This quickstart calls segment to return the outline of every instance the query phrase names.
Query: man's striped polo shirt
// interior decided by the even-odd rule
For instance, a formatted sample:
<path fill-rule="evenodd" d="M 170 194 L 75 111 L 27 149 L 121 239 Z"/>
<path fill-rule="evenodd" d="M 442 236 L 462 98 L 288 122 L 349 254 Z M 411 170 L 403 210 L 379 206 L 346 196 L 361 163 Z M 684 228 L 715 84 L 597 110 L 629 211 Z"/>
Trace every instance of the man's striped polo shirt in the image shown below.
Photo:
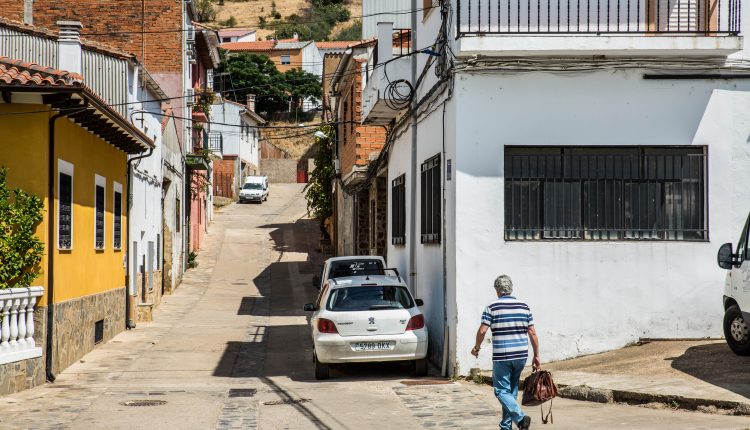
<path fill-rule="evenodd" d="M 502 296 L 488 306 L 483 313 L 481 323 L 490 327 L 492 331 L 493 349 L 493 361 L 507 361 L 527 358 L 529 345 L 528 328 L 534 325 L 530 307 L 512 296 Z"/>

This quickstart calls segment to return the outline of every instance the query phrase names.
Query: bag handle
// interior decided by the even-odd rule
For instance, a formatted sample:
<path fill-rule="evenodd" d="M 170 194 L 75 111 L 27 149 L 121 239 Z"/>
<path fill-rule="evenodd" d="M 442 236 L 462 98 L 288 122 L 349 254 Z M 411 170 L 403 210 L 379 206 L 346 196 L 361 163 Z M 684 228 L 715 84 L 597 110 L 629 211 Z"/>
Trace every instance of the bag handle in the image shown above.
<path fill-rule="evenodd" d="M 543 405 L 544 404 L 540 405 L 541 417 L 543 424 L 547 424 L 549 422 L 550 424 L 554 424 L 554 422 L 552 412 L 552 400 L 550 400 L 550 407 L 548 412 L 546 416 L 545 417 L 543 409 Z"/>

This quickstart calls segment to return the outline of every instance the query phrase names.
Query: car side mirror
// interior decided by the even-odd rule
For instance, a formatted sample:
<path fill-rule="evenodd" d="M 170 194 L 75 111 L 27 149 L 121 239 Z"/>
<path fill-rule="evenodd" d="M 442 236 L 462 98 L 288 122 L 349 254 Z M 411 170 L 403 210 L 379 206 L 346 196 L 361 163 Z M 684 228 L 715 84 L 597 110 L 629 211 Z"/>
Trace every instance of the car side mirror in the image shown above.
<path fill-rule="evenodd" d="M 423 306 L 424 304 L 423 300 L 421 299 L 415 299 L 415 302 L 417 306 Z"/>
<path fill-rule="evenodd" d="M 717 257 L 717 261 L 720 268 L 725 269 L 731 269 L 735 261 L 734 255 L 731 243 L 724 243 L 719 249 Z"/>
<path fill-rule="evenodd" d="M 313 312 L 317 310 L 317 309 L 313 303 L 308 303 L 303 306 L 303 310 L 309 312 Z"/>
<path fill-rule="evenodd" d="M 320 276 L 314 275 L 312 278 L 312 282 L 316 289 L 320 290 L 321 286 L 321 280 Z"/>

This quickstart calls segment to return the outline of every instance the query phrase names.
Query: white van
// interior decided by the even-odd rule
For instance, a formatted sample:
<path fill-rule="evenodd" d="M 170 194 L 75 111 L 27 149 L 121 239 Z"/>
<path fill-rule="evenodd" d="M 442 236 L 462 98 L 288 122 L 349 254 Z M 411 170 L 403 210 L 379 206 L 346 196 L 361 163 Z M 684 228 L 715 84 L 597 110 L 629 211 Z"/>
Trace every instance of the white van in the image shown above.
<path fill-rule="evenodd" d="M 247 201 L 253 201 L 262 202 L 267 200 L 269 195 L 268 178 L 267 176 L 247 176 L 239 195 L 239 200 L 241 204 Z"/>
<path fill-rule="evenodd" d="M 723 301 L 725 313 L 723 320 L 724 333 L 728 346 L 738 355 L 750 356 L 750 247 L 748 243 L 748 232 L 750 224 L 750 217 L 747 219 L 735 251 L 731 243 L 725 243 L 719 249 L 717 258 L 719 267 L 728 270 L 726 278 Z"/>

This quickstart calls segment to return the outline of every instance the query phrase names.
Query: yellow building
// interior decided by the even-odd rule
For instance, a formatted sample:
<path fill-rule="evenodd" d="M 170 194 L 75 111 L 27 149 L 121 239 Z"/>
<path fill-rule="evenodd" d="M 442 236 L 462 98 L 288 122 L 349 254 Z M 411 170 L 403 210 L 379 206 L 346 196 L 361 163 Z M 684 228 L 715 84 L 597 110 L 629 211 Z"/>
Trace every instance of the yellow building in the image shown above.
<path fill-rule="evenodd" d="M 137 154 L 152 149 L 152 142 L 84 85 L 80 75 L 0 57 L 0 166 L 8 168 L 8 184 L 39 196 L 44 202 L 44 218 L 36 232 L 46 246 L 40 274 L 34 284 L 45 288 L 33 317 L 35 329 L 33 335 L 35 346 L 46 345 L 43 357 L 35 357 L 31 366 L 15 366 L 25 368 L 26 387 L 15 387 L 15 391 L 44 382 L 46 369 L 49 377 L 70 365 L 101 342 L 105 342 L 125 328 L 127 226 L 128 154 Z M 22 380 L 18 375 L 11 375 L 0 363 L 0 378 Z"/>

